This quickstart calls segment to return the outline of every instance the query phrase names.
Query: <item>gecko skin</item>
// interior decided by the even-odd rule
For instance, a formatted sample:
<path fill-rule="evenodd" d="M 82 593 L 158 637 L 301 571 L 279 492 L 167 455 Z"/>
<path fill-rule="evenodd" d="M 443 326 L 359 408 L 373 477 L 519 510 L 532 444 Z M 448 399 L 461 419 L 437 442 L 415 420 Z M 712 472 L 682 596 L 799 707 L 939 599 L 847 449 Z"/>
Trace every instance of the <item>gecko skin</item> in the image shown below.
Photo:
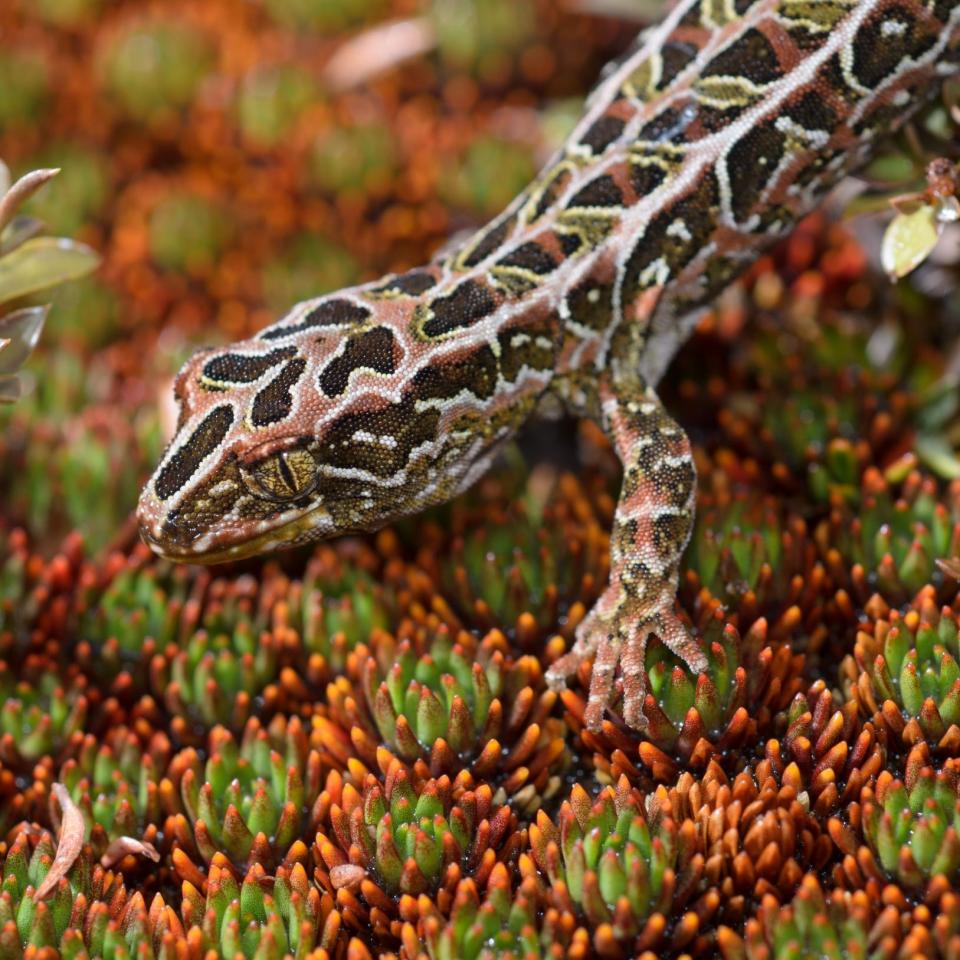
<path fill-rule="evenodd" d="M 196 354 L 181 371 L 174 390 L 181 409 L 178 431 L 142 496 L 138 512 L 143 536 L 156 551 L 177 561 L 215 563 L 379 526 L 455 496 L 483 474 L 496 451 L 552 391 L 576 414 L 597 418 L 611 439 L 625 471 L 612 534 L 610 584 L 577 632 L 575 644 L 548 672 L 549 684 L 560 688 L 583 660 L 594 658 L 586 723 L 597 730 L 620 674 L 626 723 L 643 729 L 647 639 L 655 634 L 696 672 L 706 660 L 674 611 L 678 569 L 693 523 L 696 479 L 689 441 L 661 404 L 654 389 L 703 308 L 768 246 L 786 233 L 840 178 L 866 161 L 879 138 L 904 122 L 960 65 L 960 0 L 685 0 L 605 73 L 575 131 L 538 179 L 504 213 L 465 244 L 421 269 L 299 304 L 252 340 Z"/>

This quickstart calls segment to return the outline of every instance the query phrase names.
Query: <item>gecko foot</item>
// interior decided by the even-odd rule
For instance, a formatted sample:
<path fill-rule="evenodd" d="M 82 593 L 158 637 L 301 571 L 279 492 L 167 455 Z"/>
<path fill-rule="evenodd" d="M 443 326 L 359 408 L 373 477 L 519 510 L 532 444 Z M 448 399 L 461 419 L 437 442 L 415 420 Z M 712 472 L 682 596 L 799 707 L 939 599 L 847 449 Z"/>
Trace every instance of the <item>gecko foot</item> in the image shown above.
<path fill-rule="evenodd" d="M 616 669 L 619 663 L 623 692 L 623 717 L 628 726 L 641 732 L 649 725 L 643 710 L 647 687 L 645 661 L 649 636 L 656 636 L 694 672 L 701 673 L 708 667 L 706 656 L 683 622 L 672 609 L 664 611 L 631 614 L 622 612 L 617 615 L 606 617 L 595 611 L 579 626 L 575 644 L 571 651 L 554 663 L 547 672 L 547 683 L 553 689 L 563 689 L 567 678 L 574 674 L 584 660 L 594 656 L 587 707 L 583 716 L 586 727 L 595 733 L 601 729 L 604 713 L 612 698 Z"/>

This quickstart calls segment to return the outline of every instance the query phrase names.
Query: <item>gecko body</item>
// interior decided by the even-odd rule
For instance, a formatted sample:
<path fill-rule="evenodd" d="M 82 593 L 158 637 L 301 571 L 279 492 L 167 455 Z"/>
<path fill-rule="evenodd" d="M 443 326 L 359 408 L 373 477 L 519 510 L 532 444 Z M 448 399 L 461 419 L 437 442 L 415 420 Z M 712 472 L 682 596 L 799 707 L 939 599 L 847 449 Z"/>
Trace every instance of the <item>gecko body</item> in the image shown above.
<path fill-rule="evenodd" d="M 574 414 L 597 418 L 610 437 L 625 471 L 612 534 L 610 583 L 578 631 L 574 647 L 549 669 L 548 682 L 560 687 L 583 660 L 593 658 L 587 725 L 598 728 L 620 672 L 625 721 L 644 727 L 645 650 L 654 634 L 696 671 L 705 668 L 704 656 L 674 612 L 679 563 L 693 524 L 696 478 L 688 438 L 663 407 L 655 391 L 671 359 L 714 297 L 842 178 L 867 160 L 879 138 L 902 124 L 960 64 L 960 1 L 950 0 L 682 0 L 660 25 L 643 33 L 628 53 L 605 72 L 573 134 L 537 179 L 503 214 L 464 243 L 421 269 L 302 303 L 249 341 L 195 354 L 176 379 L 175 394 L 181 408 L 177 433 L 141 497 L 139 516 L 143 536 L 157 552 L 179 561 L 216 563 L 349 532 L 370 530 L 456 496 L 485 471 L 499 447 L 530 417 L 547 394 L 558 395 Z"/>

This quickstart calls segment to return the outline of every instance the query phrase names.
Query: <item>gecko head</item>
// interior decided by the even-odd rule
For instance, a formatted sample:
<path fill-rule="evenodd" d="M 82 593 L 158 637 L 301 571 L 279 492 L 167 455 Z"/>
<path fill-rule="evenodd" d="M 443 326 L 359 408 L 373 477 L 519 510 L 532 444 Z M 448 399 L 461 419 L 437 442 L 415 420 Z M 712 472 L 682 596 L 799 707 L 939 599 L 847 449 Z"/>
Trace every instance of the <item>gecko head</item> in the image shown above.
<path fill-rule="evenodd" d="M 390 329 L 374 320 L 374 310 L 357 297 L 344 296 L 299 304 L 286 317 L 251 340 L 195 354 L 180 371 L 173 389 L 180 411 L 176 433 L 140 498 L 138 517 L 142 536 L 157 553 L 178 561 L 214 563 L 266 552 L 376 523 L 365 477 L 343 470 L 358 423 L 347 437 L 342 428 L 371 413 L 382 403 L 378 398 L 400 363 L 401 349 Z"/>
<path fill-rule="evenodd" d="M 174 393 L 181 409 L 177 431 L 141 496 L 137 514 L 143 538 L 157 553 L 179 562 L 221 563 L 344 533 L 376 529 L 406 512 L 446 498 L 473 463 L 473 452 L 452 453 L 440 433 L 438 408 L 420 409 L 402 369 L 409 348 L 396 336 L 411 308 L 395 300 L 376 302 L 357 293 L 301 304 L 279 322 L 250 340 L 221 349 L 201 351 L 188 361 L 176 379 Z"/>
<path fill-rule="evenodd" d="M 270 397 L 282 405 L 293 398 L 293 391 L 282 389 L 306 363 L 297 353 L 249 341 L 220 350 L 198 352 L 185 365 L 175 381 L 174 392 L 180 411 L 176 433 L 141 495 L 137 513 L 142 536 L 155 552 L 176 561 L 212 563 L 239 558 L 305 539 L 305 533 L 322 537 L 328 520 L 318 488 L 319 478 L 311 437 L 297 428 L 300 419 L 257 426 L 252 412 L 258 396 L 275 383 L 273 391 L 260 399 L 258 408 L 263 422 Z M 215 376 L 240 378 L 228 383 Z"/>

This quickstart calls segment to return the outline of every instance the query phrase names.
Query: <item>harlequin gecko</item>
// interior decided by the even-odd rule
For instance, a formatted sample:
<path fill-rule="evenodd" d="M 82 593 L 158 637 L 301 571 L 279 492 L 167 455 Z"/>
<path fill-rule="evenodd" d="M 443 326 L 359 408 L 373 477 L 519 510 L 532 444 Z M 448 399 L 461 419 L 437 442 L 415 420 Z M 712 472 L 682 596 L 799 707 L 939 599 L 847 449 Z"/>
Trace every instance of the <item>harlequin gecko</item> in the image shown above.
<path fill-rule="evenodd" d="M 176 379 L 179 429 L 140 500 L 141 533 L 156 551 L 177 561 L 215 563 L 349 532 L 371 530 L 459 494 L 486 470 L 494 454 L 550 393 L 605 427 L 624 469 L 612 536 L 610 585 L 577 631 L 574 647 L 548 670 L 549 684 L 560 688 L 583 660 L 593 658 L 586 724 L 598 729 L 620 670 L 625 722 L 643 729 L 647 640 L 654 634 L 695 672 L 705 669 L 705 657 L 674 611 L 678 567 L 693 524 L 696 479 L 689 441 L 659 401 L 654 388 L 705 306 L 843 176 L 866 161 L 879 137 L 900 125 L 960 65 L 960 0 L 682 0 L 658 27 L 644 32 L 624 58 L 607 69 L 573 134 L 539 177 L 503 214 L 465 243 L 421 269 L 299 304 L 252 340 L 194 355 Z"/>

